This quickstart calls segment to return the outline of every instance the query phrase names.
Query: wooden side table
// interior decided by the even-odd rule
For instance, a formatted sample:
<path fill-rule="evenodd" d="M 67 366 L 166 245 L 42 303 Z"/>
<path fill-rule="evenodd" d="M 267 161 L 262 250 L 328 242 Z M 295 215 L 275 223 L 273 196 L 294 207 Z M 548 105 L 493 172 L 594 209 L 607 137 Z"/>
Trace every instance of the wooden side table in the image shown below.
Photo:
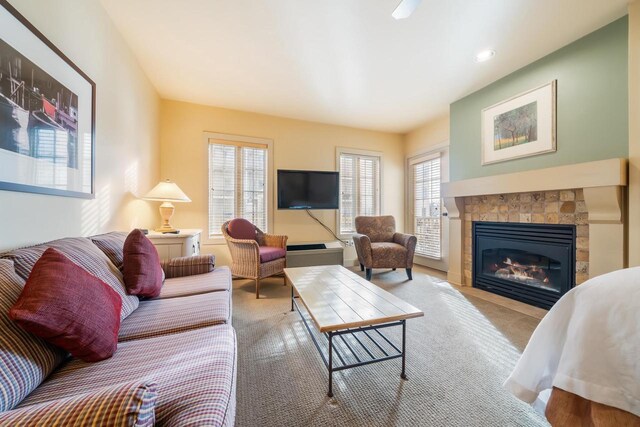
<path fill-rule="evenodd" d="M 202 230 L 198 229 L 181 229 L 179 234 L 173 234 L 169 233 L 165 234 L 154 231 L 149 231 L 148 237 L 155 246 L 162 261 L 178 257 L 192 256 L 200 254 L 200 238 Z"/>

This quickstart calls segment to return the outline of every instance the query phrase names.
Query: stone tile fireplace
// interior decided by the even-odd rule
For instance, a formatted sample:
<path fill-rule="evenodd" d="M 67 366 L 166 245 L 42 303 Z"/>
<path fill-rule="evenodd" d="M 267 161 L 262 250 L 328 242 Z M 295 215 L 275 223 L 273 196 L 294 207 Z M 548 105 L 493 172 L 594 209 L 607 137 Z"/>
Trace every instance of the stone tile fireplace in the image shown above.
<path fill-rule="evenodd" d="M 449 219 L 449 262 L 448 280 L 453 283 L 487 290 L 541 307 L 547 308 L 573 285 L 579 285 L 591 277 L 624 267 L 626 263 L 623 214 L 624 208 L 624 188 L 627 184 L 627 168 L 625 158 L 608 160 L 445 183 L 442 190 Z M 572 233 L 570 280 L 554 295 L 550 289 L 543 289 L 552 297 L 539 300 L 511 295 L 508 287 L 502 286 L 508 271 L 520 272 L 524 268 L 534 269 L 538 275 L 536 262 L 541 262 L 555 276 L 559 260 L 543 254 L 520 254 L 520 259 L 498 260 L 489 269 L 502 270 L 499 274 L 505 277 L 490 278 L 494 283 L 486 284 L 487 278 L 477 274 L 486 267 L 474 251 L 474 227 L 493 223 L 506 225 L 533 224 L 554 228 L 566 226 L 565 232 Z M 526 239 L 516 237 L 507 239 L 511 246 L 521 246 Z M 515 287 L 522 285 L 516 281 Z"/>
<path fill-rule="evenodd" d="M 472 243 L 471 239 L 473 222 L 482 221 L 492 221 L 510 223 L 563 224 L 576 225 L 577 246 L 575 270 L 576 274 L 575 283 L 580 284 L 588 279 L 589 271 L 589 235 L 588 214 L 583 189 L 570 189 L 570 190 L 539 192 L 532 192 L 466 197 L 464 199 L 465 212 L 464 217 L 465 240 L 464 247 L 464 276 L 466 282 L 471 282 L 472 262 Z"/>

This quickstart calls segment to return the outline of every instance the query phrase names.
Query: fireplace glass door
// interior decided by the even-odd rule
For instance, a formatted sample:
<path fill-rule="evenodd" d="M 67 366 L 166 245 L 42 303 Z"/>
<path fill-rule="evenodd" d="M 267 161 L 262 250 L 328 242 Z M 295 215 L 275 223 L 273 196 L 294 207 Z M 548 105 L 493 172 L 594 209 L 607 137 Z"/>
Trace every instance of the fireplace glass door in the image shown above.
<path fill-rule="evenodd" d="M 473 286 L 534 305 L 544 308 L 549 308 L 574 285 L 575 267 L 575 225 L 566 225 L 473 222 Z"/>
<path fill-rule="evenodd" d="M 525 250 L 500 248 L 484 249 L 481 256 L 482 258 L 482 274 L 539 288 L 549 290 L 556 292 L 561 292 L 562 274 L 562 261 L 547 256 Z"/>

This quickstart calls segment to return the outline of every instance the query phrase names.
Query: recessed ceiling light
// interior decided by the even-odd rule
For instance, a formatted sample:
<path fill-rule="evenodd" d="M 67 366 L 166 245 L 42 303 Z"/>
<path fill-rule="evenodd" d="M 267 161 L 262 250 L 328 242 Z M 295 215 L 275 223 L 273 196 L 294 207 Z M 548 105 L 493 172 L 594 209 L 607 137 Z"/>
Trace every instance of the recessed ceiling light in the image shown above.
<path fill-rule="evenodd" d="M 496 52 L 493 50 L 487 49 L 489 50 L 484 50 L 480 52 L 476 55 L 476 62 L 483 62 L 488 60 L 494 57 Z"/>

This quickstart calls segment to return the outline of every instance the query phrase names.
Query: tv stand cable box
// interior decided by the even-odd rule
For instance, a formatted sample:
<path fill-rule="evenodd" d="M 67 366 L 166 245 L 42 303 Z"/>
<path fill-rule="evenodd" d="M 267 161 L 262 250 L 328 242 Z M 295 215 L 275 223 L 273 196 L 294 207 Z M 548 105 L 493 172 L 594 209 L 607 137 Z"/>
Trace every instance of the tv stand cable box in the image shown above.
<path fill-rule="evenodd" d="M 322 243 L 310 243 L 292 244 L 287 246 L 287 267 L 298 267 L 324 265 L 343 265 L 343 246 L 337 241 Z"/>

